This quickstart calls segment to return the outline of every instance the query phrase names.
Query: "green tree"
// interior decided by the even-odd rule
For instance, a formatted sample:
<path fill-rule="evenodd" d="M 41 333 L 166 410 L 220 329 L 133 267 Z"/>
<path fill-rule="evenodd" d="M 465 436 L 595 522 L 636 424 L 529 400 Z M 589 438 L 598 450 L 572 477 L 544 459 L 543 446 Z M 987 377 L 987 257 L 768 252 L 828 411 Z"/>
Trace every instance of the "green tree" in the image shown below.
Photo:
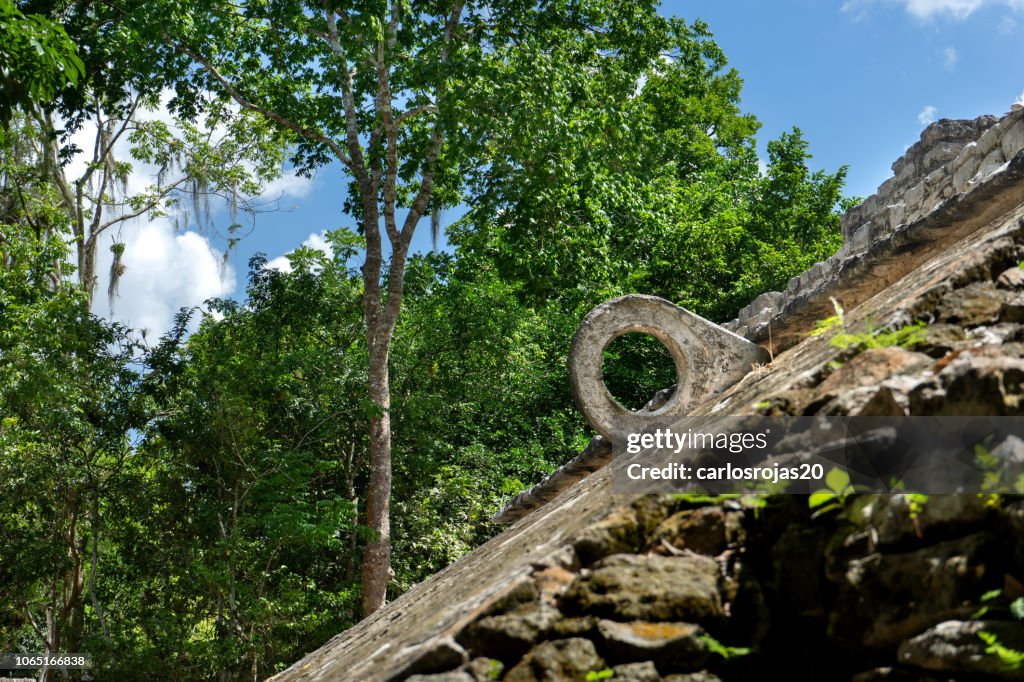
<path fill-rule="evenodd" d="M 131 490 L 125 483 L 136 463 L 132 457 L 130 433 L 145 424 L 145 402 L 137 400 L 138 375 L 131 366 L 138 349 L 130 334 L 121 327 L 104 323 L 84 310 L 81 291 L 52 275 L 54 262 L 64 262 L 67 246 L 52 232 L 38 238 L 30 226 L 41 219 L 42 209 L 16 216 L 8 213 L 0 226 L 4 265 L 0 270 L 0 552 L 7 558 L 0 572 L 0 646 L 50 653 L 81 651 L 90 631 L 106 631 L 98 574 L 105 547 L 101 541 L 111 504 Z M 52 679 L 53 671 L 44 671 L 44 679 Z M 51 206 L 48 215 L 62 215 Z"/>
<path fill-rule="evenodd" d="M 413 234 L 424 214 L 459 201 L 466 176 L 501 163 L 506 153 L 503 131 L 514 117 L 520 144 L 564 123 L 543 98 L 552 87 L 568 82 L 574 95 L 586 99 L 591 89 L 606 90 L 605 82 L 633 84 L 663 61 L 662 52 L 689 45 L 680 22 L 660 19 L 652 2 L 622 4 L 606 0 L 525 5 L 517 2 L 382 2 L 378 0 L 345 4 L 299 1 L 246 3 L 243 7 L 219 0 L 188 3 L 146 3 L 118 0 L 116 21 L 138 27 L 141 42 L 160 45 L 170 61 L 187 56 L 195 67 L 186 74 L 195 93 L 214 92 L 292 132 L 298 143 L 296 162 L 307 169 L 338 160 L 350 177 L 347 208 L 366 237 L 363 292 L 368 354 L 368 398 L 376 408 L 369 427 L 371 469 L 366 519 L 373 536 L 363 561 L 364 612 L 370 614 L 383 603 L 391 573 L 390 510 L 392 475 L 389 351 L 402 303 L 406 268 Z M 594 126 L 618 131 L 627 123 L 623 107 L 613 106 Z M 538 147 L 551 150 L 550 144 L 537 137 Z M 552 161 L 561 166 L 561 152 Z"/>
<path fill-rule="evenodd" d="M 359 619 L 357 546 L 363 541 L 358 522 L 360 473 L 365 467 L 365 349 L 360 311 L 360 282 L 346 264 L 360 240 L 348 233 L 333 233 L 334 257 L 305 249 L 291 255 L 293 273 L 267 270 L 265 258 L 252 260 L 247 305 L 215 300 L 195 333 L 186 339 L 187 313 L 150 356 L 145 387 L 158 409 L 139 453 L 159 464 L 150 497 L 133 513 L 148 533 L 125 528 L 119 544 L 131 552 L 125 567 L 124 618 L 116 635 L 125 645 L 116 669 L 120 677 L 134 670 L 162 677 L 172 656 L 194 679 L 215 677 L 261 679 Z M 138 624 L 145 624 L 143 641 L 133 641 Z"/>
<path fill-rule="evenodd" d="M 73 43 L 60 25 L 41 15 L 22 13 L 13 0 L 0 0 L 0 138 L 16 109 L 27 106 L 46 104 L 55 97 L 60 89 L 77 83 L 84 73 L 84 66 Z"/>
<path fill-rule="evenodd" d="M 662 47 L 663 56 L 629 72 L 598 62 L 586 67 L 602 76 L 593 82 L 551 64 L 561 53 L 539 47 L 530 60 L 546 65 L 550 83 L 536 92 L 508 73 L 493 78 L 496 104 L 474 103 L 474 114 L 494 120 L 493 163 L 477 168 L 472 177 L 469 212 L 451 238 L 461 247 L 491 258 L 504 278 L 522 282 L 531 301 L 563 300 L 563 305 L 587 308 L 608 297 L 637 292 L 663 296 L 717 321 L 727 320 L 757 293 L 784 285 L 790 277 L 833 252 L 839 246 L 838 210 L 845 171 L 812 173 L 807 167 L 808 145 L 798 130 L 769 143 L 767 171 L 760 172 L 754 137 L 760 123 L 740 109 L 741 81 L 703 23 L 667 20 L 671 37 Z M 541 127 L 513 103 L 527 100 L 556 124 Z"/>

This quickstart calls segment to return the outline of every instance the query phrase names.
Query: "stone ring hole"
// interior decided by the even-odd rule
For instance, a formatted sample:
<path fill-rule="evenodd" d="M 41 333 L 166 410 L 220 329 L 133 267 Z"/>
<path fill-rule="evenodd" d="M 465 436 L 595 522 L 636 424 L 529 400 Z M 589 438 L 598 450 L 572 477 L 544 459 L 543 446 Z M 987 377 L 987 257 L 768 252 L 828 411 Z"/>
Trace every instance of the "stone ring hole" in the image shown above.
<path fill-rule="evenodd" d="M 625 409 L 635 412 L 645 407 L 657 392 L 682 381 L 685 375 L 685 366 L 672 356 L 666 345 L 648 331 L 642 332 L 626 332 L 609 340 L 603 353 L 602 378 L 607 390 L 614 400 Z"/>

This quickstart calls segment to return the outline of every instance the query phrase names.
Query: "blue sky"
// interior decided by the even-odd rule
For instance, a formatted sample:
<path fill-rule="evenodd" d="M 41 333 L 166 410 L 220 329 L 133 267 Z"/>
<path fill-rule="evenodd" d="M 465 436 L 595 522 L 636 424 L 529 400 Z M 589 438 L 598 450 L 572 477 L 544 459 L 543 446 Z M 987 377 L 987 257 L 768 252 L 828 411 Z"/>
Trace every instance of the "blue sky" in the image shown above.
<path fill-rule="evenodd" d="M 1024 91 L 1024 0 L 671 0 L 662 5 L 663 14 L 705 20 L 744 82 L 742 106 L 764 124 L 758 136 L 762 157 L 767 141 L 796 126 L 802 129 L 813 153 L 812 167 L 830 170 L 849 165 L 847 193 L 866 197 L 891 174 L 890 166 L 918 136 L 928 122 L 940 118 L 973 118 L 983 114 L 1003 115 Z M 123 280 L 117 318 L 161 332 L 170 321 L 167 313 L 182 305 L 197 305 L 210 295 L 244 296 L 246 265 L 252 253 L 262 252 L 274 260 L 304 242 L 316 244 L 319 232 L 352 223 L 341 213 L 345 183 L 339 166 L 322 167 L 311 182 L 288 178 L 278 183 L 283 211 L 259 215 L 254 230 L 229 256 L 230 267 L 215 274 L 210 269 L 220 256 L 217 243 L 207 244 L 208 255 L 193 241 L 178 244 L 182 237 L 162 233 L 159 239 L 129 241 L 125 257 L 130 269 Z M 430 249 L 429 224 L 422 222 L 414 241 L 414 249 Z M 147 268 L 132 270 L 132 251 L 147 255 Z M 161 255 L 153 250 L 168 249 L 166 268 L 154 263 Z M 95 312 L 110 315 L 104 302 Z M 160 277 L 160 287 L 149 286 Z"/>

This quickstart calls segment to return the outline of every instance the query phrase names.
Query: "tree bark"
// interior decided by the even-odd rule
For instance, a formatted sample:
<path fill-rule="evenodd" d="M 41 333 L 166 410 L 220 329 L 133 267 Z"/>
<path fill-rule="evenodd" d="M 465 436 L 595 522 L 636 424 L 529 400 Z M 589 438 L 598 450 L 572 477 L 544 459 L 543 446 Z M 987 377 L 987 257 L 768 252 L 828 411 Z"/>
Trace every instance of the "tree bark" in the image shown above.
<path fill-rule="evenodd" d="M 393 574 L 391 566 L 390 502 L 392 481 L 389 370 L 388 365 L 389 343 L 371 342 L 369 373 L 369 398 L 378 412 L 370 418 L 369 448 L 370 454 L 370 473 L 367 500 L 367 524 L 372 534 L 367 544 L 362 565 L 362 608 L 364 617 L 371 615 L 385 603 L 387 586 Z"/>

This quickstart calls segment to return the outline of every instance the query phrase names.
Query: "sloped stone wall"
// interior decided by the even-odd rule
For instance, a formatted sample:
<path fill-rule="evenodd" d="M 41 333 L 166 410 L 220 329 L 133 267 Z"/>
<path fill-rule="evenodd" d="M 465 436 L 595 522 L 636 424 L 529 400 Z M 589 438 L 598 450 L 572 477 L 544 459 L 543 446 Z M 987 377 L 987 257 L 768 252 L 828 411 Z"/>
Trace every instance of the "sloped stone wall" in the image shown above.
<path fill-rule="evenodd" d="M 410 682 L 534 682 L 606 679 L 615 682 L 715 682 L 757 679 L 855 680 L 859 682 L 1024 679 L 1024 669 L 1010 667 L 980 636 L 986 632 L 1008 650 L 1024 651 L 1024 624 L 1012 615 L 1011 604 L 1024 593 L 1024 502 L 992 504 L 977 496 L 934 496 L 917 507 L 908 496 L 863 496 L 850 503 L 845 513 L 813 517 L 803 497 L 750 498 L 718 502 L 668 495 L 640 498 L 581 531 L 556 564 L 536 567 L 457 633 L 449 645 L 459 664 L 432 669 L 433 659 Z"/>
<path fill-rule="evenodd" d="M 638 497 L 573 532 L 568 542 L 504 588 L 437 647 L 451 658 L 439 666 L 437 657 L 420 657 L 396 677 L 422 682 L 463 682 L 609 679 L 613 682 L 718 682 L 766 679 L 938 682 L 1024 679 L 1024 665 L 1012 666 L 1012 652 L 1024 652 L 1024 500 L 982 495 L 882 495 L 854 496 L 825 514 L 812 513 L 805 496 L 748 497 L 728 499 L 664 495 Z M 776 384 L 756 375 L 716 410 L 774 415 L 1024 415 L 1024 273 L 1024 213 L 1017 212 L 996 231 L 962 242 L 963 255 L 929 265 L 900 283 L 904 295 L 891 290 L 865 304 L 886 311 L 895 326 L 926 321 L 926 335 L 910 346 L 839 350 L 816 339 L 776 360 L 789 368 Z M 1024 442 L 1012 436 L 992 448 L 992 455 L 1024 465 Z M 793 360 L 807 352 L 828 350 L 807 366 Z M 850 324 L 861 325 L 866 311 L 854 311 Z"/>

